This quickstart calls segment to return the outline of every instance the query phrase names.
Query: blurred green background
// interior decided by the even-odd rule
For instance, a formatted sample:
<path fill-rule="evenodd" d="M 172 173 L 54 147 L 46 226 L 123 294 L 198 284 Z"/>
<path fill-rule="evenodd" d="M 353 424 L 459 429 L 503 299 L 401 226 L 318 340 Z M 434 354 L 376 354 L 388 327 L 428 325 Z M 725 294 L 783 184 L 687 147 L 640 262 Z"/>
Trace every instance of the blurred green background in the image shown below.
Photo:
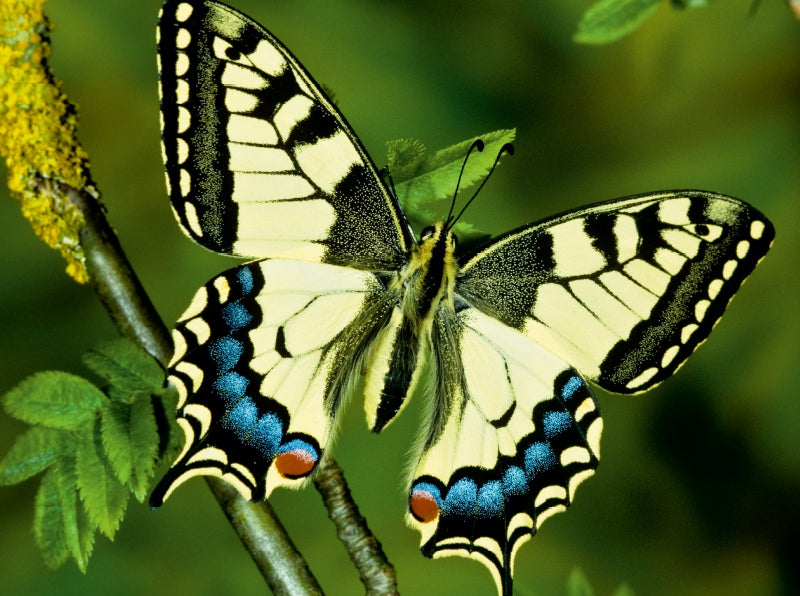
<path fill-rule="evenodd" d="M 235 5 L 269 28 L 292 49 L 318 80 L 334 90 L 339 104 L 379 165 L 385 163 L 384 140 L 417 136 L 432 150 L 496 128 L 517 127 L 516 156 L 506 160 L 467 215 L 493 233 L 583 204 L 650 190 L 692 186 L 744 197 L 776 224 L 777 242 L 709 341 L 674 378 L 644 396 L 624 398 L 597 391 L 605 419 L 602 466 L 580 489 L 570 511 L 547 522 L 516 559 L 516 592 L 525 595 L 563 594 L 570 570 L 581 567 L 599 596 L 626 582 L 638 594 L 784 594 L 800 592 L 797 558 L 789 553 L 800 530 L 800 390 L 798 325 L 800 232 L 800 26 L 782 1 L 764 1 L 754 18 L 747 18 L 750 1 L 715 3 L 703 10 L 673 12 L 666 3 L 636 33 L 609 47 L 578 46 L 570 38 L 588 1 L 401 2 L 240 0 Z M 51 0 L 48 13 L 54 22 L 52 65 L 81 114 L 80 136 L 92 159 L 92 171 L 124 248 L 165 321 L 173 323 L 197 287 L 232 262 L 202 250 L 182 236 L 167 204 L 159 148 L 154 33 L 159 1 Z M 114 544 L 99 536 L 86 577 L 71 563 L 51 574 L 42 566 L 30 531 L 36 480 L 19 486 L 0 488 L 0 591 L 4 594 L 263 594 L 266 587 L 202 481 L 189 482 L 157 513 L 133 502 Z M 92 291 L 67 279 L 58 255 L 38 242 L 4 188 L 0 190 L 0 393 L 39 369 L 61 369 L 84 374 L 79 353 L 116 333 Z M 407 412 L 379 438 L 366 432 L 360 403 L 349 408 L 335 449 L 358 503 L 398 571 L 400 590 L 407 594 L 492 594 L 493 586 L 483 567 L 462 559 L 426 560 L 418 552 L 418 536 L 403 525 L 406 451 L 417 425 L 419 410 Z M 279 491 L 271 501 L 328 594 L 357 594 L 363 591 L 313 488 L 298 492 Z M 0 412 L 0 453 L 5 453 L 24 427 Z"/>

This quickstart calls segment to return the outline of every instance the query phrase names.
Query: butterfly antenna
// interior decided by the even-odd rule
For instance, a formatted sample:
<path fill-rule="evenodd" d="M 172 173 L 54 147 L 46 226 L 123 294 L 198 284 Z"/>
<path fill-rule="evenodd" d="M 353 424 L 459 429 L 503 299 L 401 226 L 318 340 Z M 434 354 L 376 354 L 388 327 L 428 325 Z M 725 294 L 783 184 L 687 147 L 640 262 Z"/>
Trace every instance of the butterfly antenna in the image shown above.
<path fill-rule="evenodd" d="M 471 144 L 463 161 L 455 189 L 451 206 L 446 219 L 446 223 L 450 222 L 454 207 L 458 194 L 464 170 L 467 162 L 471 153 L 475 150 L 482 152 L 485 145 L 481 139 L 477 139 Z"/>
<path fill-rule="evenodd" d="M 452 229 L 455 224 L 468 207 L 481 191 L 498 164 L 501 157 L 504 153 L 508 153 L 508 155 L 514 155 L 514 149 L 512 143 L 505 143 L 500 149 L 491 168 L 473 195 L 467 202 L 449 226 L 448 229 Z M 448 223 L 450 220 L 448 216 Z"/>

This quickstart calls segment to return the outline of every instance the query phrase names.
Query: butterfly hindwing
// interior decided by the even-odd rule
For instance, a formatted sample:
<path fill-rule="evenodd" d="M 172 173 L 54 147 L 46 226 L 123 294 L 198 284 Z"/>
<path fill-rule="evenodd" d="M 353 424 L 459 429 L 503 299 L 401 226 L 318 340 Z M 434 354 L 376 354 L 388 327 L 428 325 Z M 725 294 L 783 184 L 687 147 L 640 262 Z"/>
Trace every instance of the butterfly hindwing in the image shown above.
<path fill-rule="evenodd" d="M 159 25 L 159 52 L 163 150 L 170 200 L 182 228 L 192 238 L 210 250 L 243 256 L 276 257 L 328 262 L 372 269 L 397 268 L 410 248 L 411 236 L 395 199 L 388 193 L 372 162 L 345 119 L 291 53 L 263 27 L 227 5 L 201 0 L 169 0 L 163 7 Z"/>
<path fill-rule="evenodd" d="M 352 346 L 342 344 L 350 329 L 384 288 L 373 274 L 331 265 L 285 260 L 263 260 L 228 270 L 201 288 L 173 331 L 176 351 L 168 370 L 169 380 L 179 391 L 178 421 L 186 436 L 185 448 L 153 493 L 150 505 L 159 506 L 180 483 L 197 474 L 219 475 L 252 500 L 264 500 L 276 486 L 296 486 L 312 472 L 321 457 L 332 432 L 338 403 L 331 403 L 333 379 L 346 387 L 348 380 L 337 372 L 358 368 Z"/>
<path fill-rule="evenodd" d="M 435 417 L 411 484 L 408 521 L 422 533 L 422 552 L 428 556 L 457 555 L 476 558 L 489 568 L 501 594 L 510 594 L 514 558 L 520 545 L 529 539 L 545 519 L 569 506 L 579 483 L 592 474 L 598 463 L 602 422 L 597 404 L 585 381 L 565 362 L 526 336 L 473 308 L 465 308 L 433 338 L 444 344 L 457 343 L 461 361 L 455 376 L 439 358 L 440 394 L 449 390 L 447 414 L 442 421 Z M 461 377 L 461 383 L 450 383 L 452 376 Z"/>
<path fill-rule="evenodd" d="M 708 335 L 738 288 L 767 252 L 774 237 L 774 228 L 761 213 L 736 198 L 702 191 L 674 191 L 637 196 L 590 206 L 506 233 L 463 261 L 457 290 L 467 301 L 553 350 L 588 378 L 612 392 L 629 393 L 643 391 L 670 376 Z"/>

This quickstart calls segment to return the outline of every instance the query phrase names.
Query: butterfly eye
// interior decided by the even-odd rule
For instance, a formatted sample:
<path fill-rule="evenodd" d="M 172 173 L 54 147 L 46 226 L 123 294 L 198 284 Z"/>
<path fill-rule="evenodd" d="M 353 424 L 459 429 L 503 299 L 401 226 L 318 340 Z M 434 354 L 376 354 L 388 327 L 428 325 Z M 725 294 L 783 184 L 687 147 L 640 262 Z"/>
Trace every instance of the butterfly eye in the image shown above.
<path fill-rule="evenodd" d="M 458 247 L 458 243 L 459 243 L 458 237 L 454 234 L 451 233 L 450 237 L 454 248 Z"/>
<path fill-rule="evenodd" d="M 435 232 L 435 227 L 433 226 L 426 226 L 422 231 L 420 235 L 420 239 L 423 240 L 428 238 L 432 236 Z"/>

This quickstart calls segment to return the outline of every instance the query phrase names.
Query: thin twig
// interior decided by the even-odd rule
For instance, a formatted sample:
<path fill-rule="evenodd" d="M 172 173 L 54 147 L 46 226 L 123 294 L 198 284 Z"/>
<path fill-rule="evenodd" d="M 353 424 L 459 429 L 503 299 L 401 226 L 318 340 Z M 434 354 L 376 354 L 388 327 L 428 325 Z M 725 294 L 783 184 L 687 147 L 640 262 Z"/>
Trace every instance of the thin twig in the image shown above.
<path fill-rule="evenodd" d="M 245 501 L 231 485 L 217 478 L 206 476 L 207 483 L 223 509 L 230 522 L 256 563 L 272 592 L 277 596 L 316 595 L 323 593 L 317 582 L 273 511 L 267 502 L 256 504 Z M 257 534 L 247 530 L 254 526 L 268 526 L 272 531 Z"/>
<path fill-rule="evenodd" d="M 359 573 L 368 595 L 373 596 L 398 594 L 395 569 L 387 559 L 381 545 L 368 528 L 366 519 L 362 517 L 357 506 L 353 500 L 341 469 L 332 458 L 324 458 L 314 478 L 314 483 L 322 498 L 330 517 L 337 529 L 338 537 L 345 546 Z"/>

